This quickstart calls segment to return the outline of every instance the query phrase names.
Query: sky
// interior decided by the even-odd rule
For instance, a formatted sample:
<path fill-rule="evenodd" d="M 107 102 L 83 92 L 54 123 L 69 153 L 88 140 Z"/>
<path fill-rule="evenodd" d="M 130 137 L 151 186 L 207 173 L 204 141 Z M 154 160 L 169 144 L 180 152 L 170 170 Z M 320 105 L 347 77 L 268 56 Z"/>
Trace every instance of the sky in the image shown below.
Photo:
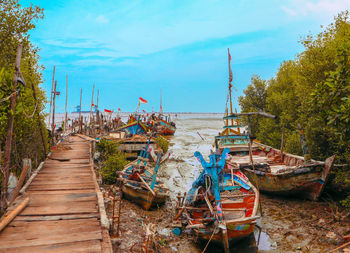
<path fill-rule="evenodd" d="M 68 74 L 68 110 L 73 112 L 80 99 L 80 90 L 83 89 L 83 110 L 90 110 L 93 85 L 95 83 L 94 104 L 97 100 L 97 90 L 99 90 L 99 109 L 121 110 L 129 112 L 135 111 L 140 97 L 149 101 L 140 108 L 147 111 L 159 110 L 160 90 L 162 90 L 163 110 L 169 112 L 224 112 L 228 85 L 228 47 L 232 57 L 233 84 L 238 90 L 233 92 L 234 105 L 239 110 L 237 98 L 250 83 L 251 75 L 256 74 L 267 80 L 275 75 L 282 61 L 292 59 L 304 49 L 299 42 L 301 38 L 309 34 L 317 34 L 322 30 L 321 26 L 326 26 L 331 23 L 336 14 L 350 8 L 350 0 L 179 0 L 107 0 L 101 1 L 83 0 L 19 0 L 24 7 L 33 4 L 44 8 L 45 19 L 38 21 L 36 29 L 30 32 L 32 43 L 40 49 L 40 63 L 46 68 L 43 72 L 44 81 L 42 85 L 49 95 L 52 83 L 53 66 L 56 67 L 57 90 L 62 93 L 56 101 L 58 112 L 64 112 L 66 80 Z"/>

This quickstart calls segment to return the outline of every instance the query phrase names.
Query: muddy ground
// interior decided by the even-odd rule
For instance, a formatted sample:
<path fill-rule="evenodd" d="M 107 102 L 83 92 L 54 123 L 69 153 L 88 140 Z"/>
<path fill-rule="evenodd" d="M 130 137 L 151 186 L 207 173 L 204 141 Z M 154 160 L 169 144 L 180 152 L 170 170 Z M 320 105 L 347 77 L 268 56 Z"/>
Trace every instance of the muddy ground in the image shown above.
<path fill-rule="evenodd" d="M 170 190 L 171 198 L 166 205 L 155 210 L 145 211 L 133 203 L 122 199 L 120 226 L 120 236 L 113 239 L 115 252 L 140 252 L 141 246 L 146 236 L 146 226 L 154 223 L 155 241 L 158 252 L 200 253 L 206 244 L 195 243 L 190 231 L 185 231 L 179 236 L 172 235 L 171 220 L 174 214 L 173 207 L 177 192 L 185 193 L 201 170 L 201 166 L 194 157 L 193 153 L 198 150 L 206 157 L 209 155 L 215 135 L 222 129 L 223 123 L 219 116 L 207 115 L 200 115 L 196 117 L 176 119 L 177 131 L 171 142 L 171 148 L 172 154 L 171 159 L 161 166 L 159 173 L 160 178 Z M 339 210 L 332 202 L 326 201 L 313 202 L 294 198 L 284 198 L 261 194 L 263 213 L 262 217 L 258 222 L 261 231 L 257 228 L 253 236 L 232 246 L 231 252 L 262 252 L 266 253 L 285 252 L 321 252 L 335 248 L 344 242 L 343 236 L 350 233 L 350 221 L 345 214 L 346 210 Z M 206 252 L 223 252 L 219 245 L 210 244 Z M 107 212 L 111 206 L 106 202 Z"/>

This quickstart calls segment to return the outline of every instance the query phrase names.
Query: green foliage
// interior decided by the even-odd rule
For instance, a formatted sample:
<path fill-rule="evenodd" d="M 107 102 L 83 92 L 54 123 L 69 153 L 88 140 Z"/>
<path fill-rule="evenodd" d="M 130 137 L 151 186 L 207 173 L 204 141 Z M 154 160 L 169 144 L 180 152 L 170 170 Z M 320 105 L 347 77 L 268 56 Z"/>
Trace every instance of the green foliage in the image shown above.
<path fill-rule="evenodd" d="M 268 81 L 252 76 L 252 82 L 244 92 L 244 96 L 240 97 L 239 102 L 243 112 L 261 110 L 268 112 L 277 116 L 277 120 L 258 117 L 254 119 L 253 132 L 260 141 L 280 149 L 282 127 L 285 128 L 285 151 L 297 154 L 302 154 L 297 126 L 298 122 L 304 128 L 312 159 L 323 160 L 336 153 L 336 163 L 350 164 L 350 36 L 350 29 L 349 12 L 345 11 L 339 14 L 331 24 L 316 36 L 308 35 L 300 41 L 306 49 L 293 60 L 282 63 L 275 77 Z M 350 166 L 338 168 L 334 167 L 332 171 L 335 175 L 333 186 L 339 189 L 345 189 L 350 186 Z M 256 89 L 257 83 L 262 87 L 262 83 L 266 84 L 266 95 Z M 256 100 L 259 106 L 256 106 L 252 100 Z"/>
<path fill-rule="evenodd" d="M 160 136 L 156 138 L 156 142 L 161 148 L 164 154 L 165 153 L 168 151 L 169 145 L 169 141 L 164 138 L 165 137 Z"/>
<path fill-rule="evenodd" d="M 101 156 L 102 160 L 106 160 L 109 156 L 115 154 L 119 152 L 118 148 L 119 144 L 116 141 L 112 140 L 105 139 L 103 138 L 97 143 L 96 147 L 97 151 L 101 153 Z"/>
<path fill-rule="evenodd" d="M 118 152 L 118 153 L 110 155 L 104 162 L 102 167 L 101 172 L 103 179 L 103 183 L 108 184 L 115 184 L 116 182 L 117 176 L 116 172 L 122 170 L 127 163 L 125 156 L 122 152 Z"/>
<path fill-rule="evenodd" d="M 268 83 L 266 80 L 262 80 L 258 75 L 253 75 L 251 79 L 251 83 L 244 91 L 244 96 L 240 96 L 238 99 L 243 113 L 244 112 L 263 111 L 266 106 L 267 90 Z M 256 129 L 259 129 L 259 122 L 257 119 L 253 118 L 251 119 L 251 123 L 250 125 L 252 126 L 251 130 L 253 135 L 256 135 Z M 241 119 L 243 123 L 247 123 L 245 119 Z"/>
<path fill-rule="evenodd" d="M 118 149 L 119 144 L 113 140 L 101 139 L 99 143 L 98 143 L 96 147 L 97 149 L 101 154 L 102 165 L 101 172 L 103 178 L 103 182 L 106 184 L 113 184 L 116 182 L 117 176 L 116 172 L 122 170 L 127 163 L 126 157 L 125 156 L 123 152 L 119 150 Z"/>
<path fill-rule="evenodd" d="M 17 169 L 21 169 L 21 162 L 24 157 L 31 158 L 33 163 L 33 167 L 36 167 L 40 161 L 44 159 L 44 152 L 39 125 L 43 126 L 45 140 L 48 136 L 44 121 L 45 95 L 40 86 L 42 82 L 42 73 L 43 67 L 38 64 L 38 48 L 31 44 L 30 40 L 29 31 L 35 28 L 35 22 L 43 17 L 43 10 L 37 6 L 23 7 L 18 3 L 18 0 L 3 0 L 0 5 L 0 100 L 5 98 L 14 92 L 13 87 L 14 61 L 15 62 L 17 46 L 20 42 L 23 46 L 23 50 L 20 68 L 23 75 L 26 86 L 19 85 L 15 90 L 19 90 L 17 98 L 14 119 L 13 140 L 11 156 L 11 166 Z M 12 112 L 10 110 L 10 100 L 0 102 L 0 146 L 3 151 L 6 140 L 8 117 Z M 33 85 L 37 98 L 37 103 L 34 101 L 32 87 Z M 34 113 L 35 110 L 38 114 Z"/>

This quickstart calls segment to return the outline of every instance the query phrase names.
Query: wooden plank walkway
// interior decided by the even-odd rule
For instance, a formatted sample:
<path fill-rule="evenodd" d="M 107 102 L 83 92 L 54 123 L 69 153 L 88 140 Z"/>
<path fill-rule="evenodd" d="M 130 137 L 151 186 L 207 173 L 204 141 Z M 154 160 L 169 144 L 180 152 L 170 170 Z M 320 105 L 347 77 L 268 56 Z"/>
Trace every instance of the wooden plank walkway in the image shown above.
<path fill-rule="evenodd" d="M 0 253 L 7 252 L 87 252 L 112 252 L 112 249 L 107 227 L 101 224 L 102 217 L 105 213 L 102 196 L 97 183 L 90 152 L 91 148 L 90 142 L 78 136 L 70 136 L 59 145 L 60 148 L 52 152 L 51 156 L 44 163 L 40 171 L 25 191 L 25 196 L 30 196 L 29 204 L 0 234 Z M 19 202 L 24 196 L 19 196 L 15 202 Z M 15 207 L 11 206 L 9 211 Z M 70 159 L 67 161 L 61 160 Z"/>

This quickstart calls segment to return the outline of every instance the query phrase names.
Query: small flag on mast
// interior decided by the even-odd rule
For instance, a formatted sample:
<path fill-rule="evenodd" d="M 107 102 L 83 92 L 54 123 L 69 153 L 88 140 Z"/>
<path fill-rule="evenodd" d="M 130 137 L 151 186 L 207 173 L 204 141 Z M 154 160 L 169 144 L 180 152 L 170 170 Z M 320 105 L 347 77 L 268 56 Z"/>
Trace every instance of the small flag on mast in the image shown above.
<path fill-rule="evenodd" d="M 141 97 L 139 97 L 139 103 L 146 104 L 148 103 L 147 100 L 146 100 Z"/>

